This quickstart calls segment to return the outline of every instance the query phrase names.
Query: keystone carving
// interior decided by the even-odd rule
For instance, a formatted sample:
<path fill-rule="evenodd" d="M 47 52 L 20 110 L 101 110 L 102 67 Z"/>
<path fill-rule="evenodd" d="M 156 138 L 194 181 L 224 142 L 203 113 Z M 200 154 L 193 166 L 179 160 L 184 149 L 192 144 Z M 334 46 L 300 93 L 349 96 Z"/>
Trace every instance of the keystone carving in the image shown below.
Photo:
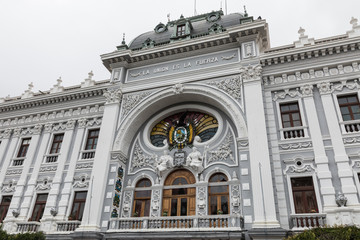
<path fill-rule="evenodd" d="M 250 65 L 246 67 L 242 66 L 240 69 L 240 74 L 242 79 L 246 81 L 260 79 L 262 71 L 262 69 L 261 65 L 257 64 L 258 65 Z"/>

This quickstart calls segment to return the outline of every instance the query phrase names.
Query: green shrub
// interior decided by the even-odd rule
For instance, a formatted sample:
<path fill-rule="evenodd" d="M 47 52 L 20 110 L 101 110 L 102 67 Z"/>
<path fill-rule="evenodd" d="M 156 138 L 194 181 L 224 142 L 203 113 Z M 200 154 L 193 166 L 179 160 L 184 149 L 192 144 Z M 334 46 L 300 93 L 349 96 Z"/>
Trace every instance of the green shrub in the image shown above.
<path fill-rule="evenodd" d="M 21 233 L 13 235 L 9 234 L 5 231 L 1 229 L 1 225 L 0 228 L 0 240 L 44 240 L 46 239 L 45 235 L 41 232 L 33 233 Z"/>
<path fill-rule="evenodd" d="M 333 227 L 327 227 L 315 228 L 303 232 L 294 236 L 292 236 L 286 239 L 287 240 L 356 240 L 360 239 L 360 229 L 354 226 L 337 226 Z"/>

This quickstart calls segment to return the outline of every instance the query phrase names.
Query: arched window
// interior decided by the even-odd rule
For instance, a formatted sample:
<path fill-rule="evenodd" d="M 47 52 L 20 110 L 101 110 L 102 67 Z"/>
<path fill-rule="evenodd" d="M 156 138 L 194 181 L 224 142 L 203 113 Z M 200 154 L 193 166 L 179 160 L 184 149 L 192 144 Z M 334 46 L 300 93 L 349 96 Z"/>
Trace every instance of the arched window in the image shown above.
<path fill-rule="evenodd" d="M 196 191 L 195 187 L 189 187 L 196 182 L 194 175 L 190 171 L 186 170 L 177 170 L 172 173 L 166 178 L 164 186 L 163 203 L 163 216 L 186 216 L 195 215 L 196 208 L 195 201 L 195 195 Z"/>
<path fill-rule="evenodd" d="M 136 185 L 136 187 L 134 195 L 134 199 L 133 216 L 136 217 L 142 217 L 149 216 L 150 210 L 151 194 L 151 190 L 147 188 L 151 187 L 151 183 L 149 179 L 140 179 Z"/>
<path fill-rule="evenodd" d="M 212 175 L 209 180 L 209 190 L 208 188 L 209 196 L 209 214 L 211 215 L 222 214 L 229 214 L 229 192 L 228 179 L 225 174 L 219 173 L 215 173 L 217 174 Z"/>

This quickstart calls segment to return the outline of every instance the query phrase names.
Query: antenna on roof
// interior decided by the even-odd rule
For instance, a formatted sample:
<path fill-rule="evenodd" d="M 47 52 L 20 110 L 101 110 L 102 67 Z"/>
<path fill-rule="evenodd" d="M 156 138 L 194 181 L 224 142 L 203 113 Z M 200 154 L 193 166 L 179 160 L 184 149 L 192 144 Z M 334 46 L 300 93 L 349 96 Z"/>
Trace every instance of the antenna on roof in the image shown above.
<path fill-rule="evenodd" d="M 123 37 L 122 44 L 125 45 L 126 44 L 125 39 L 125 33 L 123 33 Z"/>
<path fill-rule="evenodd" d="M 170 22 L 170 13 L 167 14 L 168 22 Z"/>
<path fill-rule="evenodd" d="M 197 14 L 196 7 L 196 0 L 194 0 L 194 16 L 198 15 Z"/>

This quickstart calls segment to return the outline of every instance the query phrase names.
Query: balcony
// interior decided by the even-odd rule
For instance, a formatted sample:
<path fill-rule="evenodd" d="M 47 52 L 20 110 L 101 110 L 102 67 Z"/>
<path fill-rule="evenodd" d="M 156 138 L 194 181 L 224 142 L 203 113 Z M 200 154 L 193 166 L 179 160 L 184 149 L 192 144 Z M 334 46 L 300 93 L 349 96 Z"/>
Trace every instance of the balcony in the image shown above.
<path fill-rule="evenodd" d="M 58 156 L 61 154 L 57 153 L 56 154 L 52 154 L 46 155 L 45 162 L 48 163 L 52 163 L 57 162 L 58 158 Z"/>
<path fill-rule="evenodd" d="M 40 222 L 24 222 L 22 223 L 17 223 L 17 228 L 16 232 L 18 233 L 31 232 L 38 232 L 40 227 Z"/>
<path fill-rule="evenodd" d="M 188 231 L 209 230 L 228 230 L 233 229 L 240 230 L 243 226 L 243 218 L 238 215 L 215 215 L 211 216 L 190 216 L 168 217 L 147 217 L 139 218 L 141 217 L 125 218 L 121 219 L 111 220 L 108 229 L 108 231 L 120 232 L 133 231 L 137 232 L 142 230 L 163 231 L 173 231 L 184 230 Z"/>
<path fill-rule="evenodd" d="M 17 158 L 13 159 L 13 163 L 12 166 L 22 166 L 24 162 L 25 158 L 23 157 L 21 158 Z"/>
<path fill-rule="evenodd" d="M 80 226 L 81 222 L 82 221 L 73 220 L 75 221 L 67 221 L 57 222 L 57 232 L 72 232 L 74 231 Z"/>
<path fill-rule="evenodd" d="M 93 159 L 95 155 L 95 150 L 83 150 L 81 153 L 81 159 L 86 159 L 84 160 L 89 159 Z"/>
<path fill-rule="evenodd" d="M 343 134 L 344 133 L 360 133 L 360 120 L 354 120 L 350 121 L 340 122 Z"/>
<path fill-rule="evenodd" d="M 306 126 L 298 126 L 300 127 L 282 128 L 280 130 L 280 134 L 281 140 L 294 139 L 302 138 L 307 137 L 308 137 L 307 128 Z"/>
<path fill-rule="evenodd" d="M 326 214 L 313 213 L 309 213 L 307 214 L 294 214 L 290 216 L 291 218 L 291 222 L 293 226 L 293 230 L 301 230 L 314 227 L 323 227 L 326 223 Z"/>

